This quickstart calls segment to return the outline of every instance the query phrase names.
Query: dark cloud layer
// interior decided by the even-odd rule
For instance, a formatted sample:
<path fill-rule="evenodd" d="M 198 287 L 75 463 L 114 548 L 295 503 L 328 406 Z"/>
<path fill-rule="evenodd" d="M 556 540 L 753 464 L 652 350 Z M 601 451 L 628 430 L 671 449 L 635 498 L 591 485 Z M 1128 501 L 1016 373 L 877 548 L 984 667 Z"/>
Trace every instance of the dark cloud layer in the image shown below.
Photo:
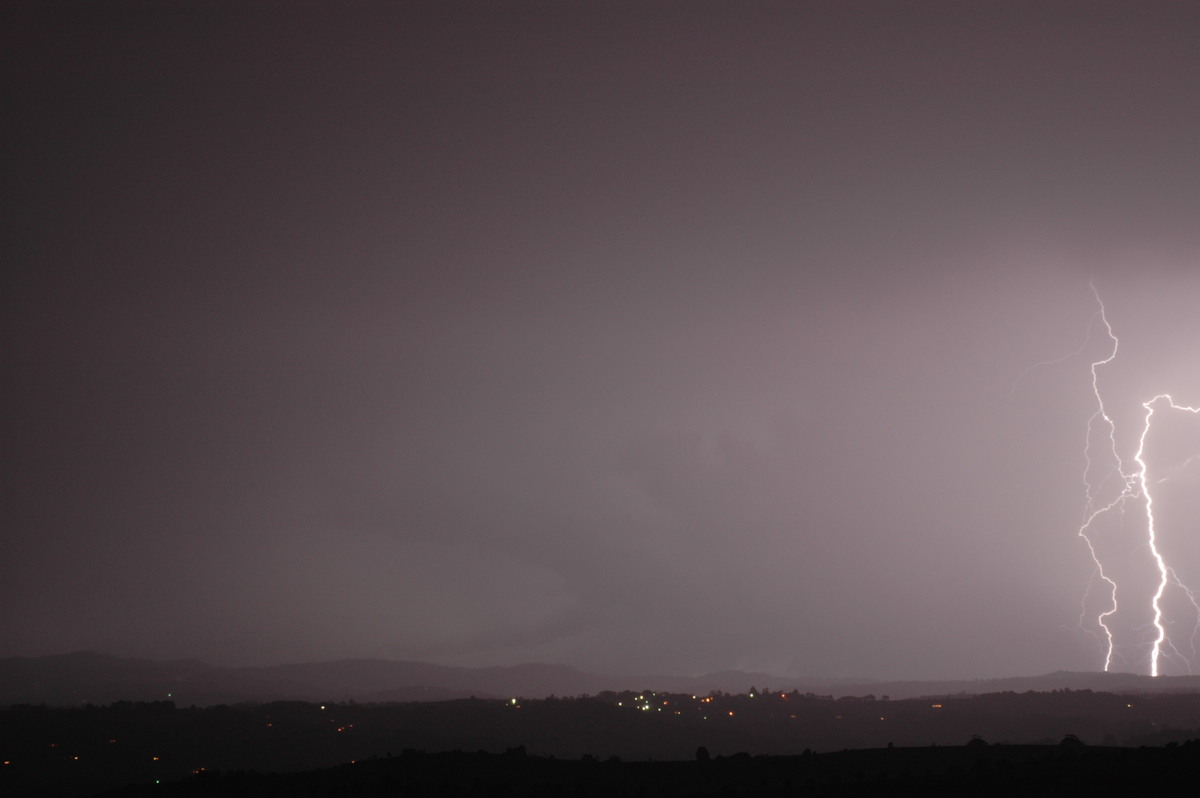
<path fill-rule="evenodd" d="M 1085 431 L 1095 407 L 1088 364 L 1108 353 L 1089 280 L 1101 294 L 1122 349 L 1100 381 L 1130 454 L 1143 400 L 1161 391 L 1200 405 L 1200 283 L 1198 11 L 1180 3 L 381 3 L 7 4 L 4 9 L 4 503 L 0 656 L 80 649 L 239 663 L 379 655 L 470 665 L 552 660 L 600 670 L 697 672 L 732 667 L 889 677 L 979 677 L 1101 666 L 1093 567 L 1081 539 Z M 1182 580 L 1200 583 L 1195 531 L 1200 421 L 1165 417 L 1152 451 L 1162 469 L 1163 542 Z M 1129 563 L 1129 596 L 1146 592 L 1136 539 L 1118 539 L 1111 562 Z M 1132 617 L 1121 633 L 1121 665 L 1145 671 L 1145 642 Z"/>

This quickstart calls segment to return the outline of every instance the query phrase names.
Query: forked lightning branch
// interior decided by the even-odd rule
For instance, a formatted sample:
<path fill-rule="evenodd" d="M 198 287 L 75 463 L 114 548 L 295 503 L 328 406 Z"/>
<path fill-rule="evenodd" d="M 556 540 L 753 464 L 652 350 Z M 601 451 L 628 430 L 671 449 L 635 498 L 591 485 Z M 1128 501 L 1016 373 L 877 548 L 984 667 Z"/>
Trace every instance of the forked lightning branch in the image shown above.
<path fill-rule="evenodd" d="M 1161 413 L 1187 413 L 1200 415 L 1200 407 L 1178 404 L 1169 393 L 1160 393 L 1141 401 L 1141 422 L 1135 454 L 1124 458 L 1120 453 L 1118 425 L 1106 404 L 1101 384 L 1102 370 L 1117 358 L 1120 344 L 1108 319 L 1102 299 L 1093 284 L 1099 319 L 1112 346 L 1107 356 L 1091 363 L 1092 388 L 1097 408 L 1088 421 L 1084 473 L 1087 509 L 1077 535 L 1084 540 L 1095 566 L 1094 580 L 1103 584 L 1108 597 L 1102 610 L 1094 617 L 1105 646 L 1104 671 L 1114 667 L 1116 657 L 1128 662 L 1120 653 L 1123 648 L 1115 628 L 1115 619 L 1121 612 L 1148 617 L 1145 636 L 1133 646 L 1148 649 L 1149 673 L 1158 677 L 1164 657 L 1181 664 L 1191 673 L 1200 624 L 1200 604 L 1195 593 L 1183 582 L 1162 552 L 1155 502 L 1146 451 L 1156 417 Z M 1120 559 L 1114 562 L 1113 552 L 1148 551 L 1154 589 L 1136 590 Z M 1164 598 L 1176 591 L 1191 617 L 1179 624 L 1164 611 Z M 1110 541 L 1132 525 L 1138 540 L 1119 540 L 1115 545 Z M 1167 629 L 1185 629 L 1174 639 Z M 1085 598 L 1084 623 L 1088 612 Z"/>

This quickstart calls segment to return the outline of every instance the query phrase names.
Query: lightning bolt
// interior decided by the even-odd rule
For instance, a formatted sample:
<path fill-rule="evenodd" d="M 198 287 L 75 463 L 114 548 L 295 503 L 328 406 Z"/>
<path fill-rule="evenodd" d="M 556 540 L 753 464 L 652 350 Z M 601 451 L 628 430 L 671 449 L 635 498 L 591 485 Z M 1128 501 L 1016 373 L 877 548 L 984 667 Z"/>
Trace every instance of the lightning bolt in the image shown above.
<path fill-rule="evenodd" d="M 1155 412 L 1154 406 L 1165 400 L 1169 409 L 1200 414 L 1200 408 L 1176 404 L 1169 394 L 1160 394 L 1141 404 L 1145 410 L 1143 427 L 1134 461 L 1138 466 L 1135 471 L 1137 482 L 1144 504 L 1149 548 L 1156 562 L 1160 576 L 1159 584 L 1153 598 L 1154 623 L 1157 633 L 1151 656 L 1151 676 L 1157 676 L 1159 660 L 1163 645 L 1167 638 L 1161 606 L 1161 600 L 1169 583 L 1179 584 L 1195 608 L 1200 611 L 1193 592 L 1176 577 L 1173 569 L 1168 567 L 1158 547 L 1152 498 L 1147 479 L 1147 468 L 1144 458 L 1145 442 L 1151 426 L 1151 420 Z M 1179 654 L 1172 644 L 1172 650 Z"/>
<path fill-rule="evenodd" d="M 1157 407 L 1200 415 L 1200 407 L 1177 404 L 1170 394 L 1160 393 L 1141 403 L 1144 412 L 1137 450 L 1128 465 L 1119 454 L 1116 424 L 1107 409 L 1099 382 L 1099 370 L 1116 359 L 1120 343 L 1108 319 L 1105 306 L 1095 285 L 1090 285 L 1099 309 L 1097 313 L 1112 344 L 1107 356 L 1091 363 L 1091 385 L 1097 408 L 1088 421 L 1084 457 L 1085 517 L 1077 533 L 1085 542 L 1095 567 L 1094 575 L 1107 584 L 1111 603 L 1095 618 L 1106 639 L 1104 670 L 1110 670 L 1116 650 L 1115 636 L 1109 620 L 1118 612 L 1118 583 L 1106 570 L 1095 543 L 1093 525 L 1101 518 L 1115 511 L 1123 514 L 1130 505 L 1142 505 L 1145 521 L 1145 544 L 1157 569 L 1158 579 L 1149 607 L 1153 618 L 1154 636 L 1150 654 L 1150 676 L 1158 676 L 1160 663 L 1165 650 L 1187 663 L 1190 673 L 1191 661 L 1181 653 L 1168 636 L 1161 599 L 1171 585 L 1181 590 L 1196 612 L 1197 624 L 1192 633 L 1191 648 L 1194 657 L 1196 632 L 1200 627 L 1200 604 L 1195 593 L 1179 579 L 1174 569 L 1166 561 L 1160 549 L 1145 453 L 1147 441 Z M 1093 474 L 1098 462 L 1091 451 L 1096 426 L 1107 432 L 1107 450 L 1103 455 L 1110 467 L 1097 484 L 1093 484 Z M 1099 500 L 1101 489 L 1113 476 L 1119 479 L 1121 487 L 1115 498 L 1104 504 Z"/>

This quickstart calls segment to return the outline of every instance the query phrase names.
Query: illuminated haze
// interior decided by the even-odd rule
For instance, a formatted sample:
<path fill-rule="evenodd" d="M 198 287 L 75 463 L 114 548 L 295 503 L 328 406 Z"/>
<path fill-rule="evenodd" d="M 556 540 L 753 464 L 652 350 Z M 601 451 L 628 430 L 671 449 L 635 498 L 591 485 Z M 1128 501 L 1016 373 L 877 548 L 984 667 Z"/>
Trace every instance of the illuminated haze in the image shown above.
<path fill-rule="evenodd" d="M 1103 596 L 1082 538 L 1092 365 L 1110 353 L 1089 280 L 1103 299 L 1121 354 L 1097 371 L 1122 457 L 1134 456 L 1146 400 L 1160 393 L 1200 405 L 1200 56 L 1200 6 L 1183 3 L 1046 3 L 204 3 L 4 4 L 4 69 L 3 500 L 0 657 L 92 649 L 123 655 L 243 664 L 372 656 L 468 665 L 557 662 L 599 671 L 695 673 L 737 667 L 795 674 L 914 678 L 999 676 L 1104 667 Z M 1200 457 L 1200 420 L 1158 413 L 1145 451 L 1161 548 L 1185 583 L 1200 586 Z M 1136 595 L 1150 595 L 1155 577 L 1132 533 L 1103 552 Z M 1145 614 L 1123 617 L 1116 669 L 1149 672 Z M 1162 672 L 1187 672 L 1184 660 L 1168 657 Z M 1190 623 L 1171 595 L 1173 623 Z"/>

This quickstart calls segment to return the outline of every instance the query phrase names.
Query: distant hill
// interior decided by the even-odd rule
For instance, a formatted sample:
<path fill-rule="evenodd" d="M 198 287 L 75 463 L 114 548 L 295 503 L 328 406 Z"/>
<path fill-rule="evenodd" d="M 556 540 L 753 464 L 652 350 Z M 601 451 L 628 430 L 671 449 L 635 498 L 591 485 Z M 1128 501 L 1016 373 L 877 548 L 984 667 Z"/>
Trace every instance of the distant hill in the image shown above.
<path fill-rule="evenodd" d="M 1200 677 L 1152 677 L 1114 673 L 1058 672 L 1041 676 L 967 681 L 876 681 L 799 678 L 729 670 L 697 677 L 660 675 L 630 676 L 599 675 L 563 665 L 529 664 L 503 667 L 463 668 L 416 662 L 363 659 L 257 667 L 228 668 L 208 665 L 198 660 L 159 661 L 121 658 L 92 652 L 30 658 L 16 657 L 0 660 L 0 706 L 25 703 L 57 705 L 106 704 L 118 701 L 172 701 L 181 706 L 279 700 L 383 702 L 444 700 L 474 696 L 482 698 L 568 696 L 598 693 L 607 690 L 643 689 L 698 694 L 715 692 L 743 693 L 752 688 L 841 696 L 886 695 L 895 699 L 928 696 L 1079 689 L 1113 692 L 1200 692 Z"/>
<path fill-rule="evenodd" d="M 429 701 L 471 697 L 491 698 L 517 696 L 576 695 L 604 690 L 623 681 L 585 673 L 569 666 L 535 664 L 471 669 L 416 662 L 359 659 L 260 667 L 216 667 L 197 660 L 158 661 L 121 658 L 90 652 L 30 658 L 17 657 L 0 660 L 0 704 L 45 703 L 52 705 L 106 704 L 116 701 L 172 701 L 182 706 L 278 700 L 383 702 L 396 701 Z"/>

